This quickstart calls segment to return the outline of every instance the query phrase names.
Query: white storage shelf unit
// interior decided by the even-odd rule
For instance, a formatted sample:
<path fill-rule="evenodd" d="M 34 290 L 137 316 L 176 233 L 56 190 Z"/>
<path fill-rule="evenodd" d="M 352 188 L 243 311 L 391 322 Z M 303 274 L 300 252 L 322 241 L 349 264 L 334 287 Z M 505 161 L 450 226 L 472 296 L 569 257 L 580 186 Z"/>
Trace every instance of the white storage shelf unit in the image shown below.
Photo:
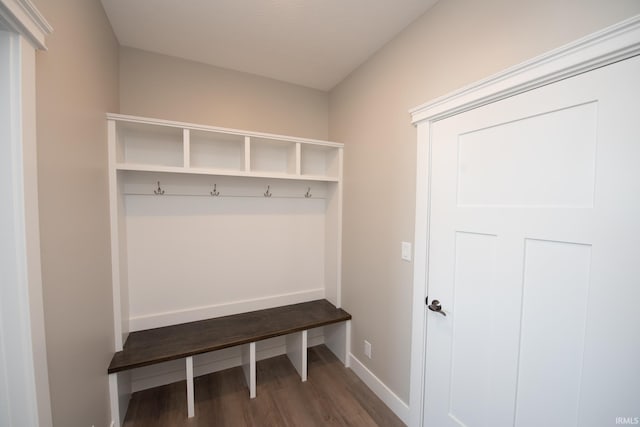
<path fill-rule="evenodd" d="M 342 176 L 342 144 L 330 142 L 108 113 L 108 134 L 114 312 L 116 351 L 120 351 L 129 332 L 324 298 L 340 308 Z M 333 349 L 344 362 L 348 344 L 340 339 L 328 339 L 339 343 Z"/>
<path fill-rule="evenodd" d="M 109 114 L 109 121 L 114 126 L 115 154 L 115 169 L 120 170 L 239 176 L 262 178 L 277 178 L 329 182 L 338 182 L 340 177 L 340 159 L 342 144 L 331 142 L 267 134 L 128 116 Z"/>

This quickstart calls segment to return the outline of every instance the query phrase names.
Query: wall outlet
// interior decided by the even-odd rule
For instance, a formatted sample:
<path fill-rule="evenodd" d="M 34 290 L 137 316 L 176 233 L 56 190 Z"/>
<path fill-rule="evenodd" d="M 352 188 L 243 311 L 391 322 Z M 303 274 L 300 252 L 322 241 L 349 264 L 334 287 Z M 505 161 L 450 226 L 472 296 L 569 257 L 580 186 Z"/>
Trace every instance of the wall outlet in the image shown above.
<path fill-rule="evenodd" d="M 371 343 L 366 340 L 364 340 L 364 353 L 370 360 L 372 356 L 371 357 L 372 348 Z"/>

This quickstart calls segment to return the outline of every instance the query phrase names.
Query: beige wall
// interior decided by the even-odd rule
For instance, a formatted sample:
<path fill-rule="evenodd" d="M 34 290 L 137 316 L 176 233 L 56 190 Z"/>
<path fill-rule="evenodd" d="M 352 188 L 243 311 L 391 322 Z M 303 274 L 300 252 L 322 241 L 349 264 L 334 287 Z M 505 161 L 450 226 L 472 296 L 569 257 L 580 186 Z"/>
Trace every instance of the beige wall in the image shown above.
<path fill-rule="evenodd" d="M 120 50 L 120 112 L 128 114 L 250 130 L 321 139 L 326 139 L 328 134 L 328 93 L 253 75 L 210 66 L 195 62 L 125 47 Z"/>
<path fill-rule="evenodd" d="M 400 241 L 413 241 L 416 134 L 407 111 L 413 107 L 640 12 L 640 2 L 636 0 L 547 0 L 525 1 L 501 0 L 442 0 L 330 92 L 330 138 L 345 142 L 345 172 L 343 258 L 344 307 L 353 315 L 352 352 L 402 399 L 408 403 L 411 318 L 412 264 L 400 261 Z M 373 344 L 373 357 L 370 361 L 363 355 L 363 342 L 366 338 Z"/>
<path fill-rule="evenodd" d="M 41 0 L 34 2 L 55 30 L 46 42 L 50 50 L 37 53 L 37 124 L 39 192 L 45 323 L 52 408 L 54 425 L 64 427 L 109 426 L 110 420 L 106 369 L 113 353 L 113 343 L 107 179 L 106 127 L 104 113 L 118 109 L 118 45 L 99 0 L 59 0 L 55 2 Z"/>

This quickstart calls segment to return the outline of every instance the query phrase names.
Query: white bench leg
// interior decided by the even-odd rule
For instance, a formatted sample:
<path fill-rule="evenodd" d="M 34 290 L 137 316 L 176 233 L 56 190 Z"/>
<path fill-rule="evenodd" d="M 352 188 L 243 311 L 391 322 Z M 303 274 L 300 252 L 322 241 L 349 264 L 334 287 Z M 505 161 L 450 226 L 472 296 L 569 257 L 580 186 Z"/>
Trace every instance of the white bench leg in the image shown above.
<path fill-rule="evenodd" d="M 131 396 L 131 375 L 129 370 L 124 372 L 108 374 L 110 406 L 110 413 L 113 427 L 119 427 L 123 424 Z"/>
<path fill-rule="evenodd" d="M 286 335 L 286 346 L 287 356 L 300 375 L 303 382 L 307 380 L 307 330 L 305 330 L 297 333 Z"/>
<path fill-rule="evenodd" d="M 344 361 L 345 367 L 349 368 L 351 365 L 351 361 L 350 357 L 351 351 L 351 320 L 345 322 L 345 363 Z"/>
<path fill-rule="evenodd" d="M 324 327 L 324 334 L 325 344 L 338 358 L 338 359 L 344 363 L 345 367 L 350 367 L 350 359 L 349 359 L 351 339 L 351 321 L 349 321 L 328 325 Z"/>
<path fill-rule="evenodd" d="M 186 372 L 187 394 L 187 400 L 188 418 L 192 418 L 195 414 L 194 395 L 194 386 L 193 363 L 193 356 L 186 357 Z"/>
<path fill-rule="evenodd" d="M 255 341 L 242 346 L 242 366 L 245 376 L 246 381 L 250 392 L 250 398 L 252 399 L 256 397 L 256 350 L 255 352 L 256 345 Z"/>
<path fill-rule="evenodd" d="M 109 383 L 110 405 L 111 413 L 111 417 L 114 427 L 120 427 L 121 424 L 120 419 L 119 401 L 118 384 L 118 373 L 113 373 L 108 375 Z"/>

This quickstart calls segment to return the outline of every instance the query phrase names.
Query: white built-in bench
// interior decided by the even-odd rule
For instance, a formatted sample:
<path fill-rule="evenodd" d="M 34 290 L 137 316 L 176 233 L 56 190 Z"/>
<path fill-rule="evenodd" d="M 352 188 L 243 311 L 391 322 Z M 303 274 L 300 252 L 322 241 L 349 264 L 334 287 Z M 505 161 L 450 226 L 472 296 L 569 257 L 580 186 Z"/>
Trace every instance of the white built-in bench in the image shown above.
<path fill-rule="evenodd" d="M 336 307 L 325 299 L 308 302 L 181 324 L 130 333 L 122 350 L 114 354 L 108 369 L 110 378 L 114 378 L 119 372 L 168 361 L 185 358 L 186 362 L 188 417 L 194 417 L 193 356 L 230 347 L 242 345 L 242 362 L 251 398 L 256 397 L 256 342 L 269 338 L 286 335 L 287 355 L 304 382 L 307 378 L 307 330 L 314 328 L 349 321 L 352 316 L 342 309 Z"/>

